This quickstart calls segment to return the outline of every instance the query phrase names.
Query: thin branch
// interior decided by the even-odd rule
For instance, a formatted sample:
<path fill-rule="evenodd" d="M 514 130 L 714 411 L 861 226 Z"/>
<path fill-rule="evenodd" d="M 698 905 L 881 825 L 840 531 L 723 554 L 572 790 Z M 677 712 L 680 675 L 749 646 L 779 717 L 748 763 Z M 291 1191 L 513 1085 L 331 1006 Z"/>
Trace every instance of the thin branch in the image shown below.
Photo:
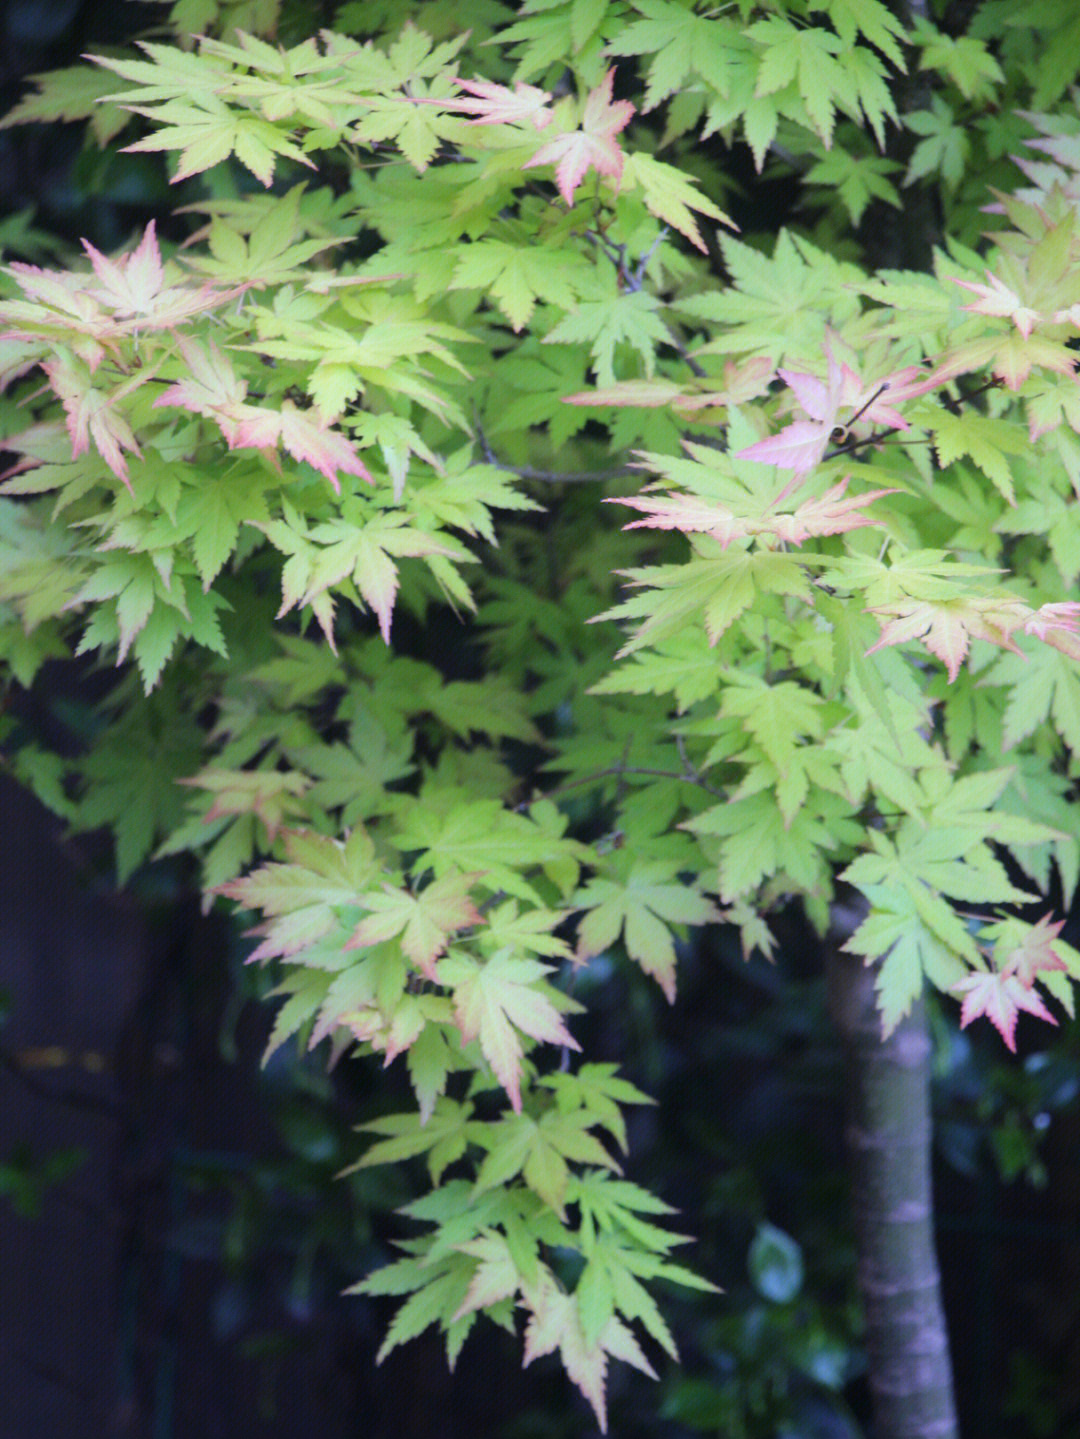
<path fill-rule="evenodd" d="M 594 784 L 609 777 L 620 780 L 628 776 L 650 777 L 675 780 L 693 784 L 717 798 L 725 798 L 724 793 L 713 786 L 691 767 L 690 771 L 669 771 L 644 767 L 614 765 L 578 779 L 568 781 L 540 795 L 522 802 L 514 807 L 514 812 L 523 812 L 539 799 L 555 798 L 573 789 Z"/>

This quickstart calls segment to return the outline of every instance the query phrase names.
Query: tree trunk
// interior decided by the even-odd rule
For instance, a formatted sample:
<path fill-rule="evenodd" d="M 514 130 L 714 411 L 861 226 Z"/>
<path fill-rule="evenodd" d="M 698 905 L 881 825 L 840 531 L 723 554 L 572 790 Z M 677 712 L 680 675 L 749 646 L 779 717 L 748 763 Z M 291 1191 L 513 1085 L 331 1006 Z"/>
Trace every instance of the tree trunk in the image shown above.
<path fill-rule="evenodd" d="M 874 994 L 874 971 L 839 948 L 863 916 L 837 907 L 827 955 L 828 1004 L 844 1046 L 847 1100 L 845 1139 L 851 1183 L 859 1287 L 865 1307 L 869 1382 L 873 1398 L 875 1439 L 957 1439 L 948 1338 L 940 1296 L 939 1272 L 934 1242 L 931 1182 L 930 1039 L 921 1002 L 884 1042 Z"/>

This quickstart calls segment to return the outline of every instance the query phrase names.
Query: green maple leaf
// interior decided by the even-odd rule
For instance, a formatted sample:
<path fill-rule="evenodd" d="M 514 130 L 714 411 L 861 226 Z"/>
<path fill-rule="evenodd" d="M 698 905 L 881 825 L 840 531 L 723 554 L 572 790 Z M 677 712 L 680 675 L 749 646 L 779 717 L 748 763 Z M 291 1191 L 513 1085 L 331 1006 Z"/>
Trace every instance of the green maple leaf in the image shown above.
<path fill-rule="evenodd" d="M 722 902 L 729 903 L 751 892 L 766 879 L 782 872 L 797 885 L 811 891 L 829 865 L 826 856 L 859 835 L 859 828 L 849 822 L 850 806 L 838 797 L 816 793 L 813 805 L 804 805 L 787 824 L 773 794 L 759 793 L 712 808 L 685 822 L 684 827 L 696 833 L 720 836 L 719 891 Z"/>
<path fill-rule="evenodd" d="M 426 1116 L 415 1113 L 396 1114 L 369 1121 L 361 1128 L 385 1137 L 372 1145 L 358 1161 L 345 1172 L 426 1154 L 433 1184 L 438 1184 L 444 1170 L 463 1155 L 476 1127 L 472 1119 L 473 1108 L 470 1102 L 460 1103 L 441 1096 L 435 1101 L 432 1111 Z"/>
<path fill-rule="evenodd" d="M 867 207 L 873 199 L 879 199 L 898 209 L 902 208 L 902 201 L 895 187 L 886 177 L 900 168 L 897 162 L 871 154 L 854 154 L 838 147 L 813 164 L 803 177 L 806 183 L 820 185 L 837 194 L 851 218 L 853 224 L 858 225 Z"/>
<path fill-rule="evenodd" d="M 652 1104 L 656 1102 L 627 1081 L 618 1077 L 615 1064 L 585 1063 L 574 1073 L 561 1071 L 541 1077 L 538 1084 L 553 1091 L 557 1108 L 564 1113 L 583 1110 L 590 1122 L 606 1128 L 625 1153 L 627 1149 L 627 1133 L 620 1106 L 627 1104 Z"/>
<path fill-rule="evenodd" d="M 458 1251 L 478 1261 L 464 1299 L 452 1318 L 456 1321 L 472 1312 L 480 1310 L 516 1295 L 522 1280 L 515 1258 L 505 1237 L 495 1232 L 490 1232 L 459 1246 Z"/>
<path fill-rule="evenodd" d="M 647 375 L 654 373 L 657 344 L 674 345 L 673 338 L 658 313 L 663 304 L 657 297 L 644 290 L 624 290 L 601 300 L 583 300 L 544 336 L 544 343 L 588 344 L 596 369 L 597 382 L 602 385 L 615 383 L 614 363 L 616 346 L 627 344 L 640 355 Z"/>
<path fill-rule="evenodd" d="M 612 867 L 617 878 L 600 877 L 590 880 L 576 898 L 575 904 L 587 912 L 579 927 L 577 957 L 583 961 L 609 948 L 622 932 L 627 953 L 658 981 L 669 1002 L 674 1003 L 676 951 L 669 923 L 697 925 L 720 919 L 719 912 L 705 897 L 687 884 L 676 882 L 677 864 L 643 860 L 619 855 Z"/>
<path fill-rule="evenodd" d="M 725 550 L 711 538 L 695 541 L 695 548 L 708 557 L 682 564 L 625 571 L 630 582 L 653 587 L 604 612 L 598 619 L 642 618 L 643 624 L 618 653 L 618 659 L 680 632 L 688 621 L 702 622 L 712 645 L 755 601 L 760 593 L 792 594 L 810 600 L 812 596 L 802 569 L 790 556 L 770 551 L 748 551 L 732 546 Z"/>
<path fill-rule="evenodd" d="M 548 246 L 527 246 L 493 238 L 486 238 L 460 248 L 450 289 L 481 289 L 487 291 L 517 333 L 529 322 L 538 300 L 569 311 L 578 299 L 595 285 L 593 268 L 583 256 Z"/>
<path fill-rule="evenodd" d="M 749 49 L 740 29 L 717 15 L 698 16 L 670 0 L 633 0 L 633 9 L 645 18 L 624 23 L 606 46 L 606 54 L 649 56 L 643 111 L 648 112 L 668 97 L 695 88 L 691 77 L 698 77 L 712 91 L 724 96 L 728 91 L 731 69 L 737 54 Z"/>
<path fill-rule="evenodd" d="M 437 814 L 424 805 L 415 807 L 391 842 L 403 852 L 419 851 L 421 856 L 413 871 L 418 874 L 433 868 L 437 878 L 450 873 L 483 874 L 486 887 L 493 891 L 502 890 L 534 905 L 542 901 L 522 871 L 542 868 L 555 870 L 584 858 L 587 852 L 579 844 L 549 832 L 529 816 L 508 812 L 500 802 L 488 799 L 454 804 L 447 814 Z"/>
<path fill-rule="evenodd" d="M 1004 724 L 1005 745 L 1011 747 L 1034 733 L 1040 725 L 1051 719 L 1058 733 L 1074 753 L 1080 753 L 1080 671 L 1075 662 L 1049 645 L 1025 646 L 1022 655 L 1005 655 L 995 665 L 994 678 L 1009 685 Z"/>
<path fill-rule="evenodd" d="M 663 163 L 642 150 L 628 156 L 623 169 L 622 188 L 629 191 L 640 187 L 646 208 L 654 215 L 685 236 L 698 249 L 707 254 L 708 248 L 703 241 L 693 211 L 733 228 L 737 228 L 729 217 L 697 189 L 692 179 L 676 167 Z"/>
<path fill-rule="evenodd" d="M 859 313 L 856 286 L 864 286 L 867 280 L 859 267 L 837 259 L 803 239 L 796 240 L 786 229 L 780 231 L 771 257 L 721 232 L 719 242 L 732 283 L 725 289 L 707 291 L 678 300 L 677 310 L 724 326 L 720 337 L 695 351 L 699 356 L 716 351 L 729 355 L 741 351 L 767 355 L 777 364 L 786 356 L 800 356 L 820 351 L 827 324 L 842 333 Z"/>
<path fill-rule="evenodd" d="M 880 51 L 901 71 L 906 71 L 903 54 L 897 42 L 910 39 L 903 23 L 879 0 L 809 0 L 808 9 L 812 12 L 823 12 L 846 46 L 852 46 L 859 34 Z"/>
<path fill-rule="evenodd" d="M 120 104 L 103 104 L 103 98 L 116 87 L 113 79 L 88 65 L 77 65 L 27 77 L 37 88 L 37 93 L 26 96 L 0 119 L 0 129 L 31 122 L 75 121 L 89 118 L 91 130 L 100 147 L 105 147 L 130 121 Z"/>
<path fill-rule="evenodd" d="M 680 713 L 684 712 L 699 701 L 713 696 L 718 688 L 721 662 L 703 630 L 686 628 L 651 644 L 647 650 L 638 650 L 628 663 L 611 672 L 590 688 L 590 693 L 598 695 L 619 693 L 642 694 L 673 694 Z"/>
<path fill-rule="evenodd" d="M 965 127 L 956 116 L 952 108 L 941 95 L 933 95 L 930 109 L 905 113 L 904 123 L 907 128 L 924 137 L 916 146 L 910 159 L 904 183 L 908 185 L 939 172 L 947 189 L 955 189 L 963 177 L 970 153 L 970 139 Z"/>
<path fill-rule="evenodd" d="M 728 674 L 728 683 L 722 692 L 722 714 L 742 717 L 745 727 L 779 771 L 783 773 L 800 743 L 806 739 L 819 740 L 823 732 L 822 710 L 825 702 L 812 690 L 793 681 L 770 684 L 763 680 L 742 674 Z"/>
<path fill-rule="evenodd" d="M 875 983 L 882 1020 L 883 1037 L 888 1037 L 922 993 L 924 973 L 939 989 L 947 990 L 967 973 L 966 965 L 946 943 L 926 925 L 910 895 L 898 894 L 881 887 L 864 891 L 873 896 L 871 912 L 843 947 L 847 952 L 862 955 L 867 963 L 879 960 Z"/>

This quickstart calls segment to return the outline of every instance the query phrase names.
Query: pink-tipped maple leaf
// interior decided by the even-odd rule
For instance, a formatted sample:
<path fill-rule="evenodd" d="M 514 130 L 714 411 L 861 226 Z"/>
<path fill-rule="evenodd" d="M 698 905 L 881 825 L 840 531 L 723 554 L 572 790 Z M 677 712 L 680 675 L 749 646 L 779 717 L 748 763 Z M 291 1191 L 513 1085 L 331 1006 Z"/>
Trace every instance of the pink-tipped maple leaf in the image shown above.
<path fill-rule="evenodd" d="M 736 457 L 792 470 L 797 477 L 809 473 L 823 459 L 836 428 L 854 424 L 904 430 L 911 428 L 895 405 L 924 394 L 944 382 L 936 375 L 927 373 L 918 366 L 908 366 L 868 385 L 850 366 L 836 359 L 830 341 L 826 345 L 829 372 L 826 381 L 812 374 L 781 369 L 777 372 L 810 420 L 797 420 L 776 434 L 739 451 Z M 783 493 L 787 493 L 796 485 L 790 484 Z"/>
<path fill-rule="evenodd" d="M 1016 976 L 1024 986 L 1030 988 L 1039 972 L 1058 971 L 1068 972 L 1068 966 L 1054 948 L 1054 944 L 1064 926 L 1064 921 L 1051 922 L 1050 915 L 1046 915 L 1030 928 L 1021 941 L 1006 954 L 1001 973 Z"/>
<path fill-rule="evenodd" d="M 768 528 L 780 541 L 800 546 L 806 538 L 844 533 L 865 526 L 881 525 L 882 521 L 874 519 L 861 512 L 875 500 L 897 492 L 894 488 L 880 489 L 856 496 L 844 497 L 850 477 L 845 477 L 822 495 L 806 500 L 792 513 L 772 515 L 761 521 L 762 529 Z"/>
<path fill-rule="evenodd" d="M 552 97 L 550 93 L 519 81 L 512 90 L 506 86 L 486 81 L 457 79 L 458 88 L 468 92 L 469 98 L 458 97 L 452 100 L 430 100 L 441 107 L 474 116 L 467 123 L 472 125 L 529 123 L 537 130 L 544 129 L 553 119 L 552 111 L 548 108 Z"/>
<path fill-rule="evenodd" d="M 1018 973 L 1007 971 L 991 971 L 972 974 L 952 985 L 953 992 L 964 994 L 961 1013 L 961 1028 L 966 1028 L 975 1018 L 986 1015 L 997 1029 L 1010 1051 L 1015 1053 L 1015 1030 L 1019 1012 L 1023 1010 L 1055 1026 L 1058 1022 L 1046 1007 L 1038 993 L 1021 979 Z"/>
<path fill-rule="evenodd" d="M 661 498 L 642 496 L 619 497 L 608 502 L 622 504 L 645 513 L 647 518 L 629 523 L 624 529 L 647 527 L 668 530 L 678 530 L 688 533 L 706 533 L 725 549 L 734 539 L 745 537 L 749 533 L 748 526 L 751 522 L 745 517 L 736 515 L 724 506 L 688 495 L 673 495 Z"/>
<path fill-rule="evenodd" d="M 820 463 L 828 448 L 833 425 L 812 421 L 795 421 L 776 434 L 743 449 L 737 453 L 736 458 L 769 464 L 782 469 L 791 469 L 798 478 L 808 474 Z M 794 481 L 783 493 L 789 493 L 794 486 Z"/>
<path fill-rule="evenodd" d="M 464 1044 L 478 1038 L 483 1055 L 508 1095 L 515 1114 L 522 1112 L 520 1091 L 522 1048 L 517 1029 L 539 1041 L 562 1045 L 576 1051 L 580 1049 L 551 1000 L 535 986 L 551 969 L 535 960 L 515 958 L 509 950 L 499 950 L 481 965 L 453 954 L 437 963 L 438 983 L 452 988 L 455 1017 Z"/>
<path fill-rule="evenodd" d="M 325 424 L 311 411 L 301 411 L 290 400 L 284 400 L 280 411 L 244 405 L 238 407 L 221 421 L 230 448 L 252 447 L 262 450 L 274 448 L 279 442 L 297 461 L 306 461 L 326 477 L 337 494 L 341 489 L 338 472 L 355 475 L 372 484 L 373 479 L 349 440 L 338 431 Z"/>
<path fill-rule="evenodd" d="M 186 285 L 164 287 L 164 269 L 156 236 L 155 222 L 151 219 L 137 248 L 112 260 L 103 255 L 87 239 L 82 242 L 99 283 L 86 291 L 110 311 L 118 331 L 126 333 L 142 329 L 171 329 L 182 320 L 217 307 L 245 292 L 250 286 L 245 283 L 221 292 L 206 284 L 193 288 Z"/>
<path fill-rule="evenodd" d="M 229 359 L 211 339 L 205 347 L 185 337 L 180 337 L 177 343 L 187 371 L 183 379 L 172 384 L 154 401 L 154 407 L 174 406 L 227 423 L 230 416 L 238 414 L 247 394 L 247 385 L 236 373 Z"/>
<path fill-rule="evenodd" d="M 555 164 L 557 188 L 569 207 L 573 203 L 574 193 L 588 171 L 592 169 L 619 182 L 623 173 L 624 155 L 616 137 L 625 128 L 636 109 L 629 101 L 613 102 L 612 95 L 614 72 L 612 67 L 601 83 L 587 97 L 579 128 L 559 135 L 542 147 L 522 168 L 526 169 L 546 164 Z"/>
<path fill-rule="evenodd" d="M 349 950 L 367 947 L 400 935 L 401 950 L 431 982 L 436 982 L 435 960 L 444 953 L 451 935 L 464 928 L 484 922 L 472 899 L 470 891 L 479 874 L 446 875 L 434 881 L 417 895 L 385 884 L 383 892 L 365 895 L 362 902 L 369 912 L 357 925 L 345 947 Z"/>
<path fill-rule="evenodd" d="M 135 249 L 113 260 L 106 257 L 87 241 L 83 242 L 94 272 L 61 272 L 13 262 L 7 269 L 27 299 L 0 305 L 0 320 L 13 324 L 7 336 L 29 338 L 60 329 L 67 340 L 71 334 L 88 337 L 72 346 L 94 369 L 104 353 L 103 342 L 144 330 L 170 330 L 183 320 L 218 307 L 249 289 L 248 283 L 217 291 L 209 284 L 164 286 L 164 270 L 152 220 Z"/>
<path fill-rule="evenodd" d="M 91 441 L 111 471 L 130 489 L 128 468 L 124 450 L 141 457 L 141 452 L 128 422 L 115 406 L 118 401 L 145 380 L 141 373 L 109 394 L 92 387 L 88 375 L 63 356 L 42 365 L 65 411 L 74 459 L 88 450 Z"/>
<path fill-rule="evenodd" d="M 621 497 L 612 501 L 644 512 L 649 517 L 627 524 L 626 529 L 645 527 L 706 533 L 725 548 L 735 539 L 762 534 L 772 534 L 782 543 L 801 545 L 808 537 L 843 533 L 857 528 L 882 523 L 860 512 L 873 501 L 896 491 L 885 489 L 847 498 L 844 494 L 851 477 L 846 477 L 822 495 L 805 501 L 794 512 L 766 514 L 754 517 L 737 515 L 724 506 L 691 496 L 677 495 L 655 498 L 647 496 Z"/>
<path fill-rule="evenodd" d="M 537 1284 L 523 1286 L 524 1303 L 531 1313 L 526 1329 L 523 1368 L 537 1358 L 558 1350 L 567 1374 L 592 1406 L 602 1434 L 607 1432 L 606 1403 L 606 1373 L 608 1355 L 620 1359 L 653 1378 L 657 1377 L 630 1329 L 612 1314 L 591 1346 L 586 1340 L 578 1298 L 561 1290 L 548 1270 L 541 1268 Z"/>
<path fill-rule="evenodd" d="M 1019 654 L 1009 635 L 1023 622 L 1028 609 L 1022 602 L 962 597 L 954 600 L 938 601 L 907 599 L 870 608 L 881 626 L 881 634 L 877 642 L 866 651 L 867 656 L 887 646 L 917 640 L 946 665 L 950 684 L 954 681 L 967 654 L 972 639 L 981 639 Z"/>
<path fill-rule="evenodd" d="M 1023 628 L 1024 632 L 1046 641 L 1051 632 L 1060 631 L 1072 634 L 1080 628 L 1080 602 L 1067 601 L 1045 604 L 1035 611 L 1024 621 Z"/>
<path fill-rule="evenodd" d="M 955 283 L 978 296 L 977 301 L 961 308 L 969 312 L 1011 319 L 1024 338 L 1028 339 L 1035 324 L 1044 318 L 1038 311 L 1026 305 L 1018 294 L 987 270 L 985 275 L 989 284 L 985 285 L 951 276 Z"/>

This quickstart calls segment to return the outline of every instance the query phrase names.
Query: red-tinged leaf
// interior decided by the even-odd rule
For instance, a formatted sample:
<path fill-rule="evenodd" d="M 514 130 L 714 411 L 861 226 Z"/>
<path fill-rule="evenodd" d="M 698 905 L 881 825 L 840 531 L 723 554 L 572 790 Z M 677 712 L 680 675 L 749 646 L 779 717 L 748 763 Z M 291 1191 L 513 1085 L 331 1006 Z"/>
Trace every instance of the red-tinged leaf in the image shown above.
<path fill-rule="evenodd" d="M 961 307 L 970 312 L 991 316 L 1010 318 L 1026 340 L 1034 325 L 1044 317 L 1037 311 L 1025 305 L 1019 295 L 990 272 L 986 270 L 987 285 L 966 281 L 957 277 L 951 277 L 955 283 L 978 296 L 977 302 Z"/>
<path fill-rule="evenodd" d="M 1038 973 L 1042 971 L 1068 971 L 1068 967 L 1054 948 L 1054 943 L 1064 926 L 1064 921 L 1052 922 L 1048 914 L 1029 929 L 1021 942 L 1005 954 L 1000 971 L 1007 975 L 1014 975 L 1030 990 Z"/>
<path fill-rule="evenodd" d="M 1011 632 L 1022 624 L 1029 610 L 1020 600 L 1013 603 L 991 599 L 983 600 L 964 597 L 955 600 L 935 601 L 909 599 L 871 608 L 881 627 L 880 639 L 865 652 L 871 654 L 887 646 L 918 640 L 946 665 L 950 683 L 954 681 L 967 654 L 971 639 L 981 639 L 1016 653 L 1017 647 L 1010 638 Z"/>
<path fill-rule="evenodd" d="M 356 475 L 371 484 L 373 480 L 351 443 L 338 431 L 320 421 L 315 411 L 301 411 L 286 399 L 279 411 L 244 405 L 235 407 L 232 415 L 218 417 L 231 448 L 251 447 L 266 450 L 280 443 L 296 460 L 308 462 L 328 479 L 335 491 L 340 494 L 341 487 L 337 472 Z"/>
<path fill-rule="evenodd" d="M 438 982 L 453 989 L 456 1020 L 464 1043 L 479 1039 L 481 1050 L 510 1098 L 514 1112 L 521 1112 L 520 1067 L 523 1050 L 514 1028 L 540 1041 L 559 1044 L 578 1051 L 579 1047 L 552 1002 L 534 986 L 551 968 L 535 961 L 516 958 L 506 951 L 497 952 L 481 966 L 464 957 L 452 955 L 438 964 Z"/>
<path fill-rule="evenodd" d="M 402 952 L 434 983 L 437 979 L 434 962 L 445 951 L 449 936 L 460 930 L 484 922 L 470 895 L 471 886 L 479 876 L 472 875 L 450 875 L 433 882 L 418 895 L 386 885 L 382 894 L 367 894 L 361 901 L 370 912 L 358 924 L 345 948 L 356 950 L 400 935 Z"/>
<path fill-rule="evenodd" d="M 844 498 L 850 477 L 846 477 L 821 496 L 806 500 L 790 515 L 784 514 L 765 517 L 759 522 L 761 529 L 770 531 L 782 542 L 800 546 L 807 537 L 843 533 L 859 527 L 877 525 L 883 523 L 860 512 L 875 500 L 897 492 L 895 489 L 883 489 L 856 496 Z"/>
<path fill-rule="evenodd" d="M 156 236 L 155 220 L 150 220 L 137 249 L 114 261 L 105 257 L 86 239 L 82 243 L 101 285 L 99 290 L 92 292 L 117 313 L 141 314 L 149 312 L 162 288 L 164 272 Z"/>
<path fill-rule="evenodd" d="M 628 101 L 612 102 L 613 68 L 597 88 L 590 92 L 585 105 L 580 128 L 560 135 L 542 147 L 522 168 L 526 169 L 546 164 L 556 165 L 556 184 L 568 206 L 572 205 L 575 191 L 590 168 L 619 182 L 623 172 L 624 155 L 616 137 L 628 123 L 636 108 Z"/>
<path fill-rule="evenodd" d="M 165 272 L 156 238 L 155 221 L 150 221 L 136 249 L 113 259 L 106 257 L 85 239 L 81 242 L 90 260 L 98 284 L 86 283 L 89 277 L 78 276 L 86 297 L 98 303 L 110 315 L 110 324 L 101 333 L 134 333 L 143 329 L 171 329 L 182 320 L 215 308 L 244 293 L 250 286 L 246 283 L 221 291 L 205 284 L 194 288 L 187 285 L 164 286 Z"/>
<path fill-rule="evenodd" d="M 827 450 L 833 425 L 811 421 L 796 421 L 776 434 L 739 451 L 735 458 L 755 461 L 794 471 L 796 475 L 809 474 L 821 460 Z"/>
<path fill-rule="evenodd" d="M 1023 631 L 1045 641 L 1050 631 L 1077 632 L 1080 627 L 1080 602 L 1066 602 L 1046 603 L 1024 620 Z"/>
<path fill-rule="evenodd" d="M 627 530 L 643 527 L 709 534 L 725 549 L 734 539 L 746 537 L 753 522 L 745 517 L 738 516 L 724 506 L 686 495 L 674 495 L 655 499 L 644 496 L 618 497 L 607 502 L 621 504 L 644 512 L 648 517 L 623 526 Z"/>
<path fill-rule="evenodd" d="M 207 790 L 215 796 L 214 803 L 203 819 L 206 824 L 223 815 L 254 814 L 264 823 L 269 838 L 273 841 L 287 816 L 300 812 L 298 800 L 311 783 L 305 776 L 292 772 L 282 772 L 274 770 L 234 771 L 210 767 L 192 777 L 179 780 L 179 784 Z"/>
<path fill-rule="evenodd" d="M 1047 1009 L 1037 992 L 1028 986 L 1015 973 L 995 972 L 975 973 L 953 985 L 953 991 L 964 995 L 961 1014 L 961 1028 L 966 1028 L 975 1018 L 986 1015 L 998 1030 L 1010 1051 L 1015 1052 L 1015 1029 L 1019 1011 L 1023 1010 L 1055 1026 L 1058 1022 Z"/>
<path fill-rule="evenodd" d="M 170 385 L 154 402 L 154 407 L 174 406 L 217 419 L 220 423 L 240 414 L 248 387 L 236 374 L 230 359 L 222 353 L 212 339 L 204 346 L 182 335 L 178 340 L 178 346 L 188 372 L 183 379 Z"/>
<path fill-rule="evenodd" d="M 554 117 L 548 106 L 552 97 L 550 93 L 519 81 L 512 90 L 505 86 L 485 81 L 457 79 L 456 83 L 460 89 L 467 91 L 470 97 L 450 100 L 428 100 L 444 109 L 455 110 L 475 117 L 466 122 L 471 125 L 531 123 L 537 131 L 544 129 Z"/>
<path fill-rule="evenodd" d="M 337 471 L 358 476 L 368 483 L 374 483 L 372 477 L 348 440 L 340 433 L 309 417 L 309 413 L 299 410 L 287 399 L 283 403 L 281 417 L 281 441 L 284 447 L 296 460 L 308 462 L 329 480 L 335 491 L 341 492 Z"/>
<path fill-rule="evenodd" d="M 858 391 L 858 377 L 846 366 L 839 366 L 830 358 L 830 378 L 828 384 L 814 375 L 780 369 L 777 373 L 794 393 L 801 407 L 813 420 L 832 428 L 836 421 L 837 412 L 843 400 L 843 388 L 849 391 L 848 402 L 851 403 Z"/>
<path fill-rule="evenodd" d="M 859 512 L 878 498 L 897 492 L 892 488 L 844 499 L 850 477 L 846 477 L 823 495 L 806 501 L 793 512 L 751 517 L 736 515 L 724 506 L 689 496 L 677 495 L 654 499 L 646 496 L 622 497 L 610 501 L 643 511 L 650 517 L 627 524 L 626 529 L 645 527 L 706 533 L 725 548 L 735 539 L 762 534 L 772 534 L 781 542 L 800 546 L 807 537 L 842 533 L 860 527 L 882 523 Z"/>
<path fill-rule="evenodd" d="M 87 451 L 91 440 L 111 471 L 130 489 L 128 470 L 124 450 L 141 457 L 139 446 L 127 421 L 114 406 L 116 401 L 142 381 L 142 375 L 120 387 L 111 395 L 92 387 L 89 375 L 65 358 L 61 357 L 42 366 L 65 410 L 74 459 Z"/>
<path fill-rule="evenodd" d="M 583 406 L 608 406 L 643 408 L 658 408 L 678 402 L 685 394 L 683 387 L 676 382 L 662 379 L 620 381 L 613 385 L 576 393 L 562 398 L 564 403 Z"/>

